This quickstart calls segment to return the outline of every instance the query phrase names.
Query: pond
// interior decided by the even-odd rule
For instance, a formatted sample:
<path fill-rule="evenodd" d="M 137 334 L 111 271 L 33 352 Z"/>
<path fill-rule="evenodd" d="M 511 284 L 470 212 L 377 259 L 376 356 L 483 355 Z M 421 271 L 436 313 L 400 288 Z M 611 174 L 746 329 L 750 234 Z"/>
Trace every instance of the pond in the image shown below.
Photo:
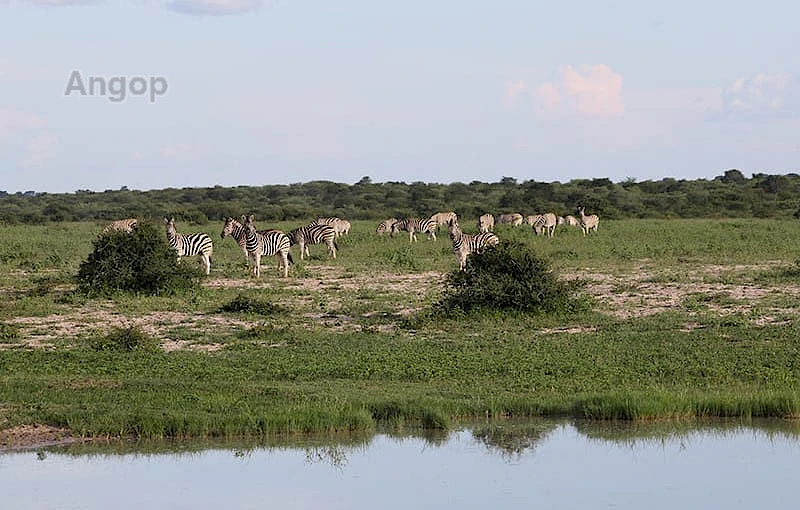
<path fill-rule="evenodd" d="M 17 509 L 251 509 L 412 509 L 563 508 L 578 509 L 623 508 L 653 510 L 683 508 L 768 509 L 796 508 L 796 492 L 800 476 L 800 424 L 782 421 L 684 426 L 673 424 L 596 423 L 542 420 L 473 425 L 447 433 L 424 435 L 394 431 L 359 437 L 273 441 L 258 445 L 243 443 L 145 443 L 108 445 L 86 444 L 0 453 L 0 489 L 2 508 Z"/>

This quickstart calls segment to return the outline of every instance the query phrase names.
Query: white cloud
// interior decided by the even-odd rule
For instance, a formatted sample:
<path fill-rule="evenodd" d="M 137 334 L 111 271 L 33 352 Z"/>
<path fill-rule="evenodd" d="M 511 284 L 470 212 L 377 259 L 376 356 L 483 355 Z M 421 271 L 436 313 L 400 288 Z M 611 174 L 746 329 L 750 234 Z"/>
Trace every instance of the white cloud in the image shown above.
<path fill-rule="evenodd" d="M 187 143 L 181 143 L 163 147 L 160 152 L 162 157 L 183 161 L 191 159 L 196 151 L 194 145 Z"/>
<path fill-rule="evenodd" d="M 721 92 L 722 102 L 720 109 L 716 112 L 716 117 L 737 119 L 752 120 L 781 117 L 800 117 L 800 81 L 797 76 L 785 73 L 777 74 L 760 73 L 746 78 L 739 78 Z"/>
<path fill-rule="evenodd" d="M 539 115 L 548 116 L 578 115 L 588 117 L 611 117 L 621 115 L 625 110 L 622 94 L 622 77 L 605 64 L 597 64 L 576 68 L 570 65 L 561 68 L 556 80 L 540 84 L 532 90 L 536 110 Z"/>
<path fill-rule="evenodd" d="M 173 11 L 184 14 L 217 16 L 243 14 L 257 10 L 261 8 L 263 4 L 263 0 L 174 0 L 165 2 L 166 8 Z"/>
<path fill-rule="evenodd" d="M 45 121 L 40 117 L 35 114 L 29 112 L 17 110 L 0 108 L 0 137 L 3 137 L 20 132 L 36 129 L 42 129 L 45 125 Z"/>
<path fill-rule="evenodd" d="M 512 107 L 516 102 L 519 97 L 527 88 L 527 86 L 524 80 L 515 80 L 507 82 L 504 86 L 504 102 L 507 107 Z"/>

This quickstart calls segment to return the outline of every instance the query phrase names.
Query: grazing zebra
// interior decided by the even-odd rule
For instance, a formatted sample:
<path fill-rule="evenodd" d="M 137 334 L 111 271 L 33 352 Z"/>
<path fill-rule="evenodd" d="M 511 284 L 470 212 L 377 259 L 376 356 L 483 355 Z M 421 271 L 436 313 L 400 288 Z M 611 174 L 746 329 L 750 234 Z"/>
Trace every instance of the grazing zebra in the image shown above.
<path fill-rule="evenodd" d="M 480 232 L 489 232 L 493 230 L 495 224 L 495 220 L 493 215 L 487 213 L 479 217 L 478 224 L 478 228 Z"/>
<path fill-rule="evenodd" d="M 393 223 L 391 227 L 391 234 L 392 236 L 396 235 L 399 231 L 403 230 L 408 232 L 410 242 L 417 242 L 416 232 L 426 232 L 429 240 L 436 241 L 436 231 L 438 227 L 437 223 L 431 219 L 408 218 L 399 220 Z"/>
<path fill-rule="evenodd" d="M 557 224 L 557 218 L 555 214 L 551 213 L 545 213 L 538 216 L 533 226 L 533 228 L 537 235 L 541 234 L 542 232 L 549 237 L 553 237 Z"/>
<path fill-rule="evenodd" d="M 394 223 L 398 221 L 396 218 L 390 218 L 380 223 L 376 229 L 376 233 L 379 235 L 389 232 L 391 232 L 391 228 Z"/>
<path fill-rule="evenodd" d="M 497 224 L 510 224 L 513 226 L 520 226 L 523 221 L 523 216 L 518 213 L 513 213 L 509 214 L 503 214 L 498 216 Z"/>
<path fill-rule="evenodd" d="M 562 216 L 558 216 L 557 219 L 557 225 L 562 225 L 566 223 L 566 221 L 565 217 Z"/>
<path fill-rule="evenodd" d="M 309 249 L 309 245 L 323 243 L 327 245 L 329 256 L 335 259 L 337 247 L 335 240 L 336 235 L 334 228 L 329 225 L 309 225 L 304 227 L 300 227 L 289 232 L 288 237 L 291 244 L 299 244 L 301 260 L 303 260 L 305 255 L 310 255 Z"/>
<path fill-rule="evenodd" d="M 252 273 L 256 278 L 260 278 L 260 262 L 262 256 L 275 256 L 278 260 L 278 266 L 279 272 L 282 268 L 284 278 L 288 277 L 288 264 L 293 261 L 290 251 L 290 241 L 288 236 L 279 230 L 270 230 L 262 232 L 257 232 L 253 222 L 254 218 L 253 215 L 246 215 L 242 217 L 245 240 L 245 245 L 248 259 L 252 264 Z"/>
<path fill-rule="evenodd" d="M 127 218 L 129 219 L 118 220 L 111 223 L 105 226 L 102 231 L 100 235 L 103 235 L 113 231 L 118 231 L 123 232 L 130 233 L 138 227 L 138 220 L 135 218 Z"/>
<path fill-rule="evenodd" d="M 317 225 L 328 225 L 334 228 L 335 234 L 337 238 L 341 235 L 345 234 L 349 234 L 351 224 L 349 221 L 341 219 L 337 217 L 320 217 L 313 221 L 309 224 L 310 226 Z"/>
<path fill-rule="evenodd" d="M 499 239 L 493 232 L 482 232 L 474 235 L 464 234 L 456 221 L 451 220 L 448 224 L 448 228 L 454 252 L 460 264 L 460 270 L 465 270 L 467 256 L 472 253 L 478 253 L 487 247 L 493 246 L 499 244 Z"/>
<path fill-rule="evenodd" d="M 530 215 L 525 217 L 524 219 L 524 223 L 531 226 L 533 228 L 540 219 L 544 215 L 538 214 L 535 215 Z"/>
<path fill-rule="evenodd" d="M 437 223 L 437 227 L 443 225 L 447 225 L 451 219 L 457 221 L 457 217 L 456 212 L 450 211 L 448 212 L 440 212 L 433 215 L 429 218 L 433 221 Z"/>
<path fill-rule="evenodd" d="M 165 218 L 166 233 L 169 244 L 177 253 L 178 263 L 180 263 L 181 257 L 186 257 L 200 255 L 204 264 L 205 274 L 210 275 L 211 259 L 213 251 L 213 243 L 211 237 L 204 233 L 179 234 L 176 230 L 174 218 Z"/>
<path fill-rule="evenodd" d="M 340 220 L 336 222 L 333 226 L 337 236 L 344 235 L 348 235 L 351 228 L 351 224 L 348 220 Z"/>
<path fill-rule="evenodd" d="M 578 207 L 578 212 L 580 216 L 580 225 L 583 232 L 584 236 L 588 234 L 591 231 L 597 232 L 599 221 L 599 217 L 594 214 L 587 216 L 585 214 L 585 207 Z"/>
<path fill-rule="evenodd" d="M 250 258 L 249 257 L 246 247 L 246 238 L 245 225 L 232 217 L 228 217 L 225 221 L 223 229 L 221 233 L 221 238 L 223 239 L 227 236 L 231 237 L 238 243 L 246 258 Z M 269 229 L 261 232 L 263 233 L 272 232 L 283 232 L 275 229 Z M 243 221 L 245 221 L 246 216 L 243 216 Z"/>
<path fill-rule="evenodd" d="M 580 223 L 578 219 L 571 215 L 566 215 L 565 220 L 566 225 L 571 226 L 580 226 Z"/>

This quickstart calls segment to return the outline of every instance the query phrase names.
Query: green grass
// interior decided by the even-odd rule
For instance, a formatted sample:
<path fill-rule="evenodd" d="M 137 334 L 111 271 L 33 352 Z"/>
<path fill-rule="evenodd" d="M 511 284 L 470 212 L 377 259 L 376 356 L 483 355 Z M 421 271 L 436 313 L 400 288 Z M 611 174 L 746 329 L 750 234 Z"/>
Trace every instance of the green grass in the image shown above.
<path fill-rule="evenodd" d="M 274 258 L 265 259 L 261 280 L 252 279 L 238 244 L 219 238 L 220 223 L 183 229 L 210 233 L 215 243 L 212 273 L 204 288 L 188 295 L 156 296 L 117 295 L 110 299 L 88 299 L 73 293 L 75 275 L 100 227 L 88 223 L 0 227 L 0 292 L 6 299 L 0 300 L 0 427 L 37 422 L 66 427 L 79 435 L 159 437 L 263 436 L 278 433 L 371 430 L 382 422 L 419 424 L 430 429 L 447 428 L 461 418 L 492 416 L 565 416 L 598 419 L 650 420 L 718 417 L 800 417 L 800 326 L 794 320 L 800 302 L 789 286 L 800 284 L 793 241 L 800 235 L 800 222 L 764 220 L 630 220 L 601 222 L 599 234 L 583 237 L 578 229 L 559 229 L 555 238 L 535 237 L 529 229 L 498 228 L 500 238 L 517 240 L 549 260 L 558 273 L 587 278 L 591 284 L 597 273 L 612 279 L 605 296 L 592 297 L 593 308 L 570 314 L 532 315 L 515 312 L 488 312 L 445 318 L 430 310 L 440 298 L 444 272 L 458 267 L 445 233 L 435 242 L 375 236 L 372 222 L 354 222 L 352 234 L 340 239 L 338 259 L 328 260 L 324 247 L 312 246 L 312 259 L 291 267 L 289 279 L 280 278 Z M 626 314 L 609 298 L 691 284 L 713 286 L 713 291 L 690 289 L 669 309 L 655 314 Z M 744 300 L 718 285 L 757 286 L 762 297 Z M 189 341 L 188 348 L 166 352 L 153 346 L 168 339 Z M 60 332 L 54 325 L 73 321 L 81 324 L 74 333 Z M 258 224 L 288 230 L 299 224 Z M 31 344 L 36 330 L 47 348 Z"/>

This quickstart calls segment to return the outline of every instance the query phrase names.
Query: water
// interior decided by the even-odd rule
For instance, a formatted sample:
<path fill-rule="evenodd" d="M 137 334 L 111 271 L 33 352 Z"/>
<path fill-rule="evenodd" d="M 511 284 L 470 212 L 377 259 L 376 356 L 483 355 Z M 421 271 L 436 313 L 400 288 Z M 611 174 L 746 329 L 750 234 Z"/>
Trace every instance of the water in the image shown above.
<path fill-rule="evenodd" d="M 800 435 L 797 424 L 782 422 L 753 426 L 734 425 L 679 429 L 674 425 L 618 425 L 539 421 L 495 426 L 480 426 L 431 437 L 384 434 L 335 442 L 313 440 L 257 446 L 240 444 L 223 447 L 198 443 L 121 445 L 113 448 L 83 445 L 0 454 L 0 508 L 6 509 L 267 509 L 503 509 L 558 508 L 579 509 L 622 508 L 655 510 L 680 508 L 771 509 L 797 508 L 796 492 L 800 478 Z"/>

